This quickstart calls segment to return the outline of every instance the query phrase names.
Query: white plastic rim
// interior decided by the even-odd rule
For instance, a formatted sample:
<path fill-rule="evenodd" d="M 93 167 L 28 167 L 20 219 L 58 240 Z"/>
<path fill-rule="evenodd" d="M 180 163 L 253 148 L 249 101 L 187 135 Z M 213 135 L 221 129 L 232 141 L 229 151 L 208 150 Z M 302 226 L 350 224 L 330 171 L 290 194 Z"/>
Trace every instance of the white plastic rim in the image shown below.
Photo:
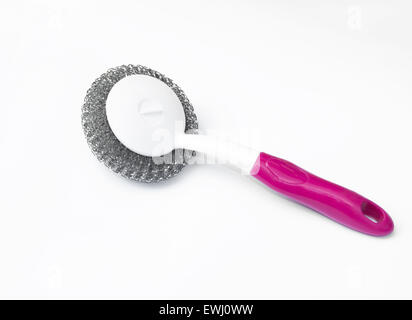
<path fill-rule="evenodd" d="M 132 75 L 124 78 L 115 84 L 109 93 L 106 103 L 106 112 L 109 125 L 115 135 L 121 143 L 134 152 L 147 156 L 156 157 L 167 154 L 174 149 L 175 136 L 178 134 L 184 134 L 185 124 L 185 116 L 182 104 L 173 90 L 163 82 L 157 79 L 147 75 Z"/>

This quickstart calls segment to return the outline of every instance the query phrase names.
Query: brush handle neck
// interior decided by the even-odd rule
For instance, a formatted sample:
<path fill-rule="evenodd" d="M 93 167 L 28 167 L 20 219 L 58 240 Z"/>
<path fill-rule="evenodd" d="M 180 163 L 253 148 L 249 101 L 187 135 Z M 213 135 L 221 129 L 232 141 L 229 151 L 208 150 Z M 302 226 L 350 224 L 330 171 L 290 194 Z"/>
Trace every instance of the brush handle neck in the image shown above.
<path fill-rule="evenodd" d="M 252 169 L 259 154 L 259 152 L 253 149 L 240 144 L 225 140 L 212 136 L 197 134 L 180 134 L 175 136 L 175 147 L 196 151 L 200 153 L 197 157 L 196 161 L 200 164 L 223 164 L 233 168 L 242 173 L 249 175 L 251 170 Z"/>

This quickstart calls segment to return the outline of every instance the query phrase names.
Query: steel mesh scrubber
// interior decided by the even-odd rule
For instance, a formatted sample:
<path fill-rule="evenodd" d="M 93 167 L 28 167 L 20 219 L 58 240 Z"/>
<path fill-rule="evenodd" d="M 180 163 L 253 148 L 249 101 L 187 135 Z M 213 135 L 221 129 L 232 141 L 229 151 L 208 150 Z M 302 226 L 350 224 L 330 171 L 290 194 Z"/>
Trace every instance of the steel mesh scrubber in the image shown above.
<path fill-rule="evenodd" d="M 178 152 L 174 151 L 166 156 L 173 159 L 172 163 L 163 161 L 139 154 L 130 150 L 119 141 L 114 134 L 109 125 L 106 114 L 106 101 L 109 93 L 115 84 L 125 77 L 139 74 L 153 77 L 161 81 L 171 88 L 177 96 L 183 106 L 185 117 L 185 132 L 197 132 L 198 126 L 197 118 L 192 105 L 181 88 L 177 85 L 169 78 L 158 72 L 146 67 L 138 65 L 123 65 L 109 70 L 94 81 L 87 93 L 85 99 L 82 109 L 82 125 L 88 143 L 94 155 L 110 169 L 126 178 L 147 183 L 162 181 L 173 177 L 179 173 L 188 162 L 188 158 L 181 159 L 182 152 Z M 185 155 L 190 154 L 186 151 Z"/>

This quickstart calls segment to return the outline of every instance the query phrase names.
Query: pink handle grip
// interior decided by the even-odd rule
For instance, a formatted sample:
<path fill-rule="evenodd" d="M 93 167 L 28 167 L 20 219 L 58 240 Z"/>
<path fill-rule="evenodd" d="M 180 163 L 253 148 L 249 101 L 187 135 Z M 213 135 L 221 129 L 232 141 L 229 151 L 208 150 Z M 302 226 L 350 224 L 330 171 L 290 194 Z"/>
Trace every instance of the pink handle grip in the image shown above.
<path fill-rule="evenodd" d="M 352 191 L 318 177 L 306 171 L 287 161 L 261 152 L 250 174 L 274 190 L 302 204 L 317 211 L 330 218 L 352 229 L 374 236 L 382 236 L 390 234 L 393 230 L 394 225 L 389 215 L 381 208 L 371 201 Z"/>

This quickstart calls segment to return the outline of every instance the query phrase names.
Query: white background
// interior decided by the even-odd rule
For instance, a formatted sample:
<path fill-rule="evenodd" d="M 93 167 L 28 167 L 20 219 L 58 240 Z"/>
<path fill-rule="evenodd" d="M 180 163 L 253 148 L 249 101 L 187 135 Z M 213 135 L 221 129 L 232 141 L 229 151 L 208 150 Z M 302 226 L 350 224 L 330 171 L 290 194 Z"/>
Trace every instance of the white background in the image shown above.
<path fill-rule="evenodd" d="M 411 2 L 404 1 L 310 1 L 240 1 L 0 1 L 0 76 L 1 98 L 0 133 L 0 298 L 243 298 L 412 298 L 412 204 L 411 200 L 412 40 Z M 352 231 L 281 197 L 249 179 L 221 166 L 191 166 L 167 183 L 148 185 L 130 182 L 114 174 L 95 159 L 85 141 L 80 123 L 81 107 L 86 92 L 93 80 L 110 67 L 129 63 L 146 65 L 167 75 L 183 88 L 193 104 L 202 129 L 242 136 L 245 132 L 259 135 L 252 143 L 254 147 L 287 159 L 316 174 L 352 189 L 374 200 L 392 215 L 396 231 L 387 238 L 375 238 Z"/>

